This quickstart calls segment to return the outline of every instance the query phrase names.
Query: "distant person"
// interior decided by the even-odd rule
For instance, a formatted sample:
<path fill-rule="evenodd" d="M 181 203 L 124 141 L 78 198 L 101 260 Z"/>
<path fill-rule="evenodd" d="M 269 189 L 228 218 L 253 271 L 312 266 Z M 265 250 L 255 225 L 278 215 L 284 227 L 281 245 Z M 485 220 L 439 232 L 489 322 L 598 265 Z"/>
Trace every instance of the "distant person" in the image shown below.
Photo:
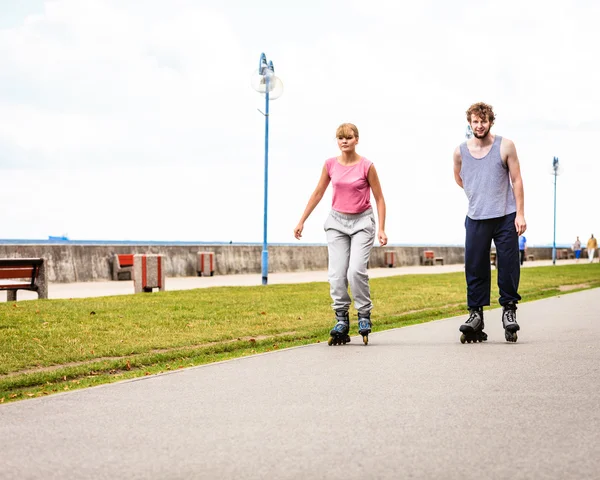
<path fill-rule="evenodd" d="M 525 236 L 521 234 L 518 238 L 520 257 L 520 264 L 522 267 L 525 258 L 527 246 L 527 241 Z"/>
<path fill-rule="evenodd" d="M 488 339 L 484 329 L 483 307 L 490 305 L 491 268 L 489 259 L 492 239 L 496 247 L 496 265 L 498 273 L 499 301 L 503 308 L 502 318 L 506 341 L 517 342 L 517 332 L 520 328 L 516 320 L 517 303 L 521 298 L 518 292 L 520 276 L 519 245 L 518 237 L 524 233 L 527 227 L 524 215 L 524 192 L 519 161 L 514 143 L 510 140 L 491 133 L 495 118 L 492 106 L 480 102 L 470 106 L 466 113 L 467 120 L 473 132 L 473 136 L 454 150 L 454 175 L 456 183 L 465 190 L 468 200 L 468 212 L 466 217 L 465 268 L 469 317 L 461 327 L 461 342 L 482 341 Z"/>
<path fill-rule="evenodd" d="M 329 345 L 349 342 L 349 308 L 352 302 L 348 292 L 349 283 L 358 317 L 358 331 L 366 345 L 372 326 L 370 316 L 373 306 L 371 300 L 367 267 L 370 254 L 376 234 L 382 246 L 387 244 L 388 239 L 385 233 L 386 207 L 378 175 L 374 165 L 367 159 L 356 152 L 356 146 L 359 142 L 359 133 L 356 125 L 345 123 L 338 127 L 336 133 L 337 141 L 341 154 L 325 161 L 318 184 L 311 196 L 298 224 L 293 231 L 297 239 L 301 238 L 305 222 L 322 198 L 331 181 L 333 188 L 333 197 L 332 208 L 324 224 L 328 244 L 330 293 L 336 322 L 330 333 Z M 378 230 L 370 200 L 372 191 L 377 206 Z"/>
<path fill-rule="evenodd" d="M 593 262 L 594 255 L 597 248 L 597 241 L 593 234 L 591 234 L 591 238 L 588 241 L 586 246 L 588 255 L 589 263 Z"/>
<path fill-rule="evenodd" d="M 576 262 L 577 264 L 579 260 L 581 255 L 581 242 L 578 236 L 577 236 L 576 240 L 573 245 L 572 247 L 572 251 L 573 249 L 575 256 Z"/>

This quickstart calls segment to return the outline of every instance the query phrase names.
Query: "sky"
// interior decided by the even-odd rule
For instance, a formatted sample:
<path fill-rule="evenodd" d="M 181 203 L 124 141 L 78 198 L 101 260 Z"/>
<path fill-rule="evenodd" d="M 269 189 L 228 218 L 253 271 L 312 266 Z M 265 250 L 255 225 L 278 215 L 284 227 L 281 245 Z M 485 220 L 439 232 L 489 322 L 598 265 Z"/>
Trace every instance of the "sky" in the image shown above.
<path fill-rule="evenodd" d="M 293 3 L 274 0 L 0 0 L 0 221 L 0 239 L 39 239 L 66 234 L 71 240 L 209 241 L 262 243 L 263 237 L 265 99 L 250 87 L 263 51 L 284 85 L 283 96 L 270 102 L 268 186 L 268 243 L 297 243 L 292 233 L 319 178 L 325 160 L 338 154 L 334 131 L 343 121 L 356 124 L 361 135 L 357 151 L 375 164 L 388 209 L 386 230 L 390 244 L 463 245 L 467 199 L 453 179 L 452 151 L 465 139 L 467 107 L 481 100 L 493 106 L 497 119 L 491 131 L 514 141 L 520 159 L 525 195 L 528 245 L 549 245 L 554 238 L 554 192 L 553 157 L 559 157 L 560 174 L 556 179 L 556 244 L 571 244 L 578 234 L 584 244 L 592 233 L 600 236 L 600 216 L 597 212 L 600 171 L 600 63 L 598 59 L 600 4 L 593 0 L 414 1 L 392 0 L 308 0 Z M 331 206 L 331 188 L 306 222 L 301 244 L 325 243 L 323 224 Z"/>

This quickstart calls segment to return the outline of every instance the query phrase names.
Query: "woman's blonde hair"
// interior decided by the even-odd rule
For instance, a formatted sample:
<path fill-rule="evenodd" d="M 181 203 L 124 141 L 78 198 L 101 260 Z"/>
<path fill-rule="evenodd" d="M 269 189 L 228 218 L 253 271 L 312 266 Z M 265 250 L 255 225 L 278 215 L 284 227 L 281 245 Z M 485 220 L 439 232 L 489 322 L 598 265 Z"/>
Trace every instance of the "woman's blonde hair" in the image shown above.
<path fill-rule="evenodd" d="M 358 129 L 354 124 L 348 123 L 343 123 L 337 128 L 336 133 L 336 138 L 347 138 L 351 136 L 358 138 L 359 136 Z"/>

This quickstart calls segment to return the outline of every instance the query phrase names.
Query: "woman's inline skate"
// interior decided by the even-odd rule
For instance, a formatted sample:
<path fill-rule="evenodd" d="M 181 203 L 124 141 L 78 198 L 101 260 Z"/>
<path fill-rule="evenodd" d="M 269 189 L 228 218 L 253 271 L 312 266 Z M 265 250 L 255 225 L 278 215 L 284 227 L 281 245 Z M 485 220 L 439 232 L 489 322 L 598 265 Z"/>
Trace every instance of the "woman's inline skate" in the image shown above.
<path fill-rule="evenodd" d="M 347 310 L 335 310 L 335 317 L 336 323 L 333 328 L 330 332 L 330 336 L 328 342 L 329 346 L 333 345 L 337 345 L 349 343 L 351 340 L 349 334 L 349 315 Z"/>
<path fill-rule="evenodd" d="M 364 344 L 367 345 L 368 343 L 368 336 L 371 332 L 372 324 L 370 318 L 370 312 L 368 312 L 363 314 L 359 313 L 358 316 L 358 333 L 362 336 Z"/>

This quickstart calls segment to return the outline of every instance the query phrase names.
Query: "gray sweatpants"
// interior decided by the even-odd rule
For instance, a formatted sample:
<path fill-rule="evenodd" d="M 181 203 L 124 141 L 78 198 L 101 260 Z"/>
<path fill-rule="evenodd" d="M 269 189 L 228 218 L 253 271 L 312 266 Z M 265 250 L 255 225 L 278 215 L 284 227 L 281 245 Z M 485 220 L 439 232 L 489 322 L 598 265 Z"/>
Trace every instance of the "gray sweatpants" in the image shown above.
<path fill-rule="evenodd" d="M 375 238 L 375 221 L 372 208 L 358 214 L 343 214 L 332 209 L 324 225 L 328 244 L 329 262 L 328 275 L 330 286 L 330 292 L 333 302 L 332 306 L 334 310 L 348 310 L 351 304 L 351 299 L 348 292 L 348 283 L 354 298 L 355 307 L 359 313 L 368 313 L 372 309 L 367 268 L 369 257 Z"/>

